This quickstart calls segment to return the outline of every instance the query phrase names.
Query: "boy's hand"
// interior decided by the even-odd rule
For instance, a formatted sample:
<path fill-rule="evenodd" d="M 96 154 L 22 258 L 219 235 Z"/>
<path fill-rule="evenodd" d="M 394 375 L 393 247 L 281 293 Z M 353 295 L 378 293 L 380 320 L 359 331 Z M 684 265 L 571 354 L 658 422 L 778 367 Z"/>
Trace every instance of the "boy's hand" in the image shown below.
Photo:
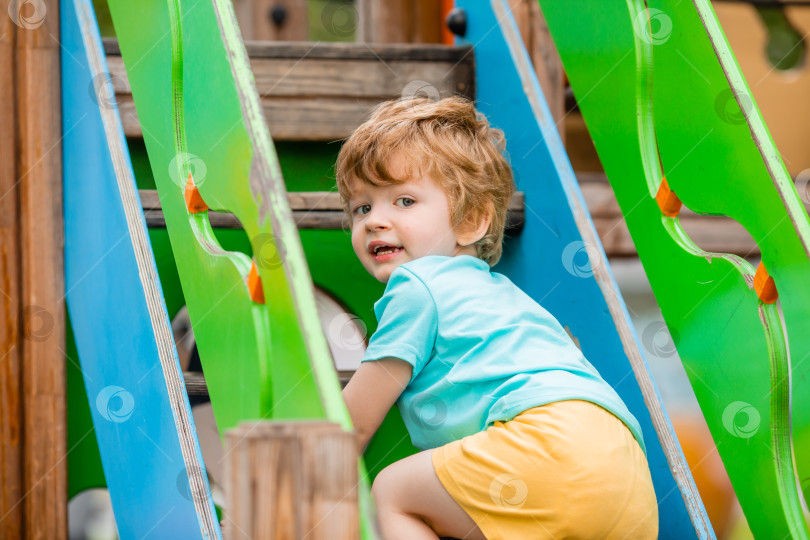
<path fill-rule="evenodd" d="M 359 444 L 360 454 L 364 451 L 370 439 L 376 432 L 389 410 L 397 400 L 410 381 L 414 369 L 408 362 L 392 357 L 379 360 L 363 362 L 343 390 L 342 394 L 350 414 L 353 425 L 359 436 Z"/>

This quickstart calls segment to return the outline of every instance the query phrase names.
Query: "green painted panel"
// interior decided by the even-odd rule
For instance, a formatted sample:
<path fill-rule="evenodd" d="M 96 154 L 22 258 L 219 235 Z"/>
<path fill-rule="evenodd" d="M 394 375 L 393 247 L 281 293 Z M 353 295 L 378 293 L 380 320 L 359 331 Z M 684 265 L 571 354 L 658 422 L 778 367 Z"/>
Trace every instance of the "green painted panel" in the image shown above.
<path fill-rule="evenodd" d="M 692 2 L 650 2 L 649 15 L 643 2 L 614 0 L 600 4 L 600 9 L 585 1 L 556 2 L 541 0 L 541 5 L 586 122 L 668 326 L 679 338 L 678 351 L 752 530 L 759 537 L 808 537 L 791 459 L 789 403 L 790 394 L 788 353 L 776 305 L 761 303 L 751 286 L 754 268 L 740 256 L 704 252 L 689 239 L 676 217 L 664 217 L 655 199 L 664 172 L 675 192 L 696 212 L 731 215 L 743 223 L 760 245 L 765 263 L 778 284 L 787 320 L 789 305 L 807 298 L 808 255 L 798 238 L 806 233 L 807 214 L 790 213 L 799 203 L 768 136 L 757 141 L 768 156 L 763 158 L 746 129 L 730 125 L 715 111 L 716 97 L 730 86 L 718 69 L 717 55 L 730 56 L 722 35 L 708 39 Z M 806 311 L 796 308 L 788 322 L 791 346 L 802 341 L 808 337 Z M 767 135 L 756 107 L 751 107 L 747 124 Z M 717 25 L 706 2 L 696 2 L 707 25 Z M 807 391 L 806 384 L 795 380 L 794 399 Z M 725 67 L 742 80 L 733 61 Z M 804 413 L 797 414 L 794 405 L 794 426 Z M 793 276 L 806 276 L 802 286 Z"/>
<path fill-rule="evenodd" d="M 118 0 L 109 3 L 144 137 L 145 144 L 165 218 L 172 249 L 220 433 L 247 419 L 326 418 L 352 428 L 316 311 L 311 277 L 300 238 L 288 205 L 284 183 L 230 1 L 201 2 L 180 0 L 133 2 Z M 190 214 L 184 200 L 184 187 L 190 174 L 209 208 L 235 214 L 245 231 L 234 231 L 238 244 L 246 234 L 263 287 L 266 303 L 253 302 L 247 284 L 252 261 L 242 253 L 225 249 L 211 228 L 206 211 Z M 367 480 L 361 466 L 361 512 L 364 537 L 373 537 Z"/>

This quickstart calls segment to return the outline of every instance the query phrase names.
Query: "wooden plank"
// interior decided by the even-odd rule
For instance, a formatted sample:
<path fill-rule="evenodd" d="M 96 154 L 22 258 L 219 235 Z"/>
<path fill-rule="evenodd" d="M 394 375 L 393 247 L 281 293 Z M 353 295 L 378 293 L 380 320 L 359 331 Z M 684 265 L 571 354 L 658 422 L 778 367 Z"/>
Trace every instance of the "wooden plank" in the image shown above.
<path fill-rule="evenodd" d="M 386 44 L 370 43 L 324 42 L 267 42 L 245 41 L 245 47 L 251 59 L 262 58 L 275 59 L 290 58 L 304 61 L 328 59 L 353 60 L 367 60 L 381 62 L 400 61 L 434 61 L 451 63 L 464 62 L 474 65 L 474 59 L 470 58 L 472 54 L 472 46 L 451 46 L 436 44 L 422 44 L 390 43 Z M 109 56 L 120 56 L 120 48 L 115 38 L 103 38 L 104 49 L 109 61 Z"/>
<path fill-rule="evenodd" d="M 337 423 L 318 421 L 302 421 L 284 422 L 255 421 L 245 422 L 226 432 L 225 474 L 227 507 L 224 535 L 228 540 L 244 539 L 307 538 L 318 539 L 352 540 L 359 539 L 357 445 L 355 433 L 343 430 Z"/>
<path fill-rule="evenodd" d="M 399 96 L 411 81 L 424 81 L 432 85 L 442 96 L 458 94 L 474 98 L 474 59 L 468 47 L 386 45 L 371 47 L 361 44 L 293 44 L 263 44 L 248 44 L 252 69 L 266 119 L 274 140 L 338 140 L 346 137 L 367 118 L 369 111 L 381 101 Z M 142 137 L 142 129 L 133 103 L 129 81 L 115 40 L 105 40 L 107 58 L 125 133 L 129 137 Z"/>
<path fill-rule="evenodd" d="M 289 192 L 287 198 L 296 224 L 299 228 L 308 229 L 345 229 L 349 227 L 348 218 L 343 209 L 337 192 Z M 148 227 L 166 227 L 157 191 L 153 190 L 140 190 L 141 203 Z M 524 217 L 524 201 L 522 192 L 515 192 L 507 212 L 507 221 L 506 228 L 511 229 L 521 229 Z M 233 214 L 209 211 L 209 219 L 213 228 L 242 228 L 241 224 Z"/>
<path fill-rule="evenodd" d="M 608 257 L 636 257 L 637 253 L 612 189 L 606 177 L 597 173 L 580 173 L 578 177 L 581 191 Z M 757 245 L 743 227 L 730 218 L 719 216 L 702 216 L 683 206 L 680 215 L 681 223 L 688 236 L 699 246 L 706 251 L 730 253 L 746 257 L 756 257 L 760 255 Z M 336 192 L 290 192 L 286 195 L 297 226 L 303 229 L 339 229 L 348 228 L 348 222 Z M 153 190 L 140 190 L 141 201 L 149 227 L 165 227 L 157 192 Z M 517 230 L 522 228 L 524 216 L 524 193 L 516 192 L 510 205 L 507 216 L 507 228 Z M 208 215 L 213 228 L 241 228 L 239 221 L 231 214 L 210 211 Z"/>
<path fill-rule="evenodd" d="M 10 17 L 2 16 L 0 22 L 0 72 L 5 74 L 0 80 L 0 120 L 7 129 L 0 129 L 0 247 L 0 273 L 3 277 L 0 299 L 0 516 L 5 516 L 0 521 L 0 538 L 22 538 L 24 529 L 24 506 L 20 504 L 24 493 L 23 467 L 21 351 L 20 344 L 21 331 L 20 324 L 20 255 L 19 238 L 20 230 L 18 200 L 16 159 L 17 155 L 15 105 L 14 101 L 16 78 L 14 67 L 14 42 L 17 30 Z"/>
<path fill-rule="evenodd" d="M 61 107 L 60 86 L 59 5 L 56 0 L 47 0 L 38 4 L 42 9 L 40 25 L 16 31 L 16 89 L 18 153 L 18 193 L 20 204 L 21 295 L 24 339 L 22 349 L 24 480 L 26 489 L 24 496 L 25 538 L 67 538 L 67 473 L 66 446 L 65 359 L 62 350 L 65 341 L 62 200 Z"/>

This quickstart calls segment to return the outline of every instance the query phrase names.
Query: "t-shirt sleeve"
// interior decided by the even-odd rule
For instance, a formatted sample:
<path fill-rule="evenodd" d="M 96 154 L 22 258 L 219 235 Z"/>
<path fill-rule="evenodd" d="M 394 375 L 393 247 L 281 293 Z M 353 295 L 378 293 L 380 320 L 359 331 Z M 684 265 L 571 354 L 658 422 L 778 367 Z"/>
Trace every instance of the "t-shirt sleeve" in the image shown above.
<path fill-rule="evenodd" d="M 398 267 L 392 272 L 383 297 L 375 303 L 374 309 L 378 322 L 378 328 L 372 336 L 362 362 L 392 357 L 401 359 L 413 365 L 412 381 L 430 359 L 436 342 L 438 319 L 435 303 L 426 285 L 412 272 L 402 267 Z"/>

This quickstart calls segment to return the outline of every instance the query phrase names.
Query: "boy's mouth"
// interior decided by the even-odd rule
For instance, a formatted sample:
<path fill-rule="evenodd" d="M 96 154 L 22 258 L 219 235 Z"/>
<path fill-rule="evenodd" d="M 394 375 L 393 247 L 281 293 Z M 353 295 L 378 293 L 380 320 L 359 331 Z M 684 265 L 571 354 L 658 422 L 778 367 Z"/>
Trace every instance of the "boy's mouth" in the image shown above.
<path fill-rule="evenodd" d="M 380 250 L 373 254 L 374 260 L 378 262 L 383 262 L 391 259 L 395 257 L 404 248 L 385 247 L 380 249 Z"/>

